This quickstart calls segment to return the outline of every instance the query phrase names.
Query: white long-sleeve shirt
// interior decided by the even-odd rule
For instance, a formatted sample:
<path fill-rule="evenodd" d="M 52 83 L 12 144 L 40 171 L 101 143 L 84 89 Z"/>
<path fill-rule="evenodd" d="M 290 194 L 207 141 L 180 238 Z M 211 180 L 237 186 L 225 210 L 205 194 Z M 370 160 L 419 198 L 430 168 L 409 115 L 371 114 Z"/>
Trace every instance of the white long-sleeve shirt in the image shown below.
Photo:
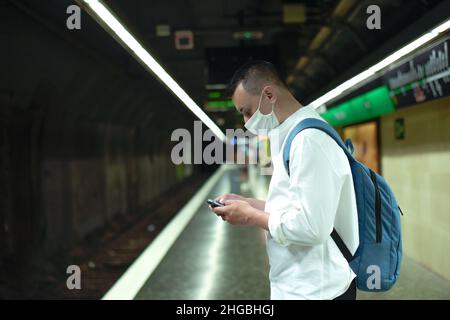
<path fill-rule="evenodd" d="M 333 139 L 323 132 L 316 129 L 306 129 L 294 138 L 290 152 L 290 177 L 286 172 L 283 162 L 282 152 L 288 132 L 299 122 L 306 118 L 317 118 L 323 120 L 313 107 L 306 106 L 301 108 L 269 133 L 273 171 L 265 207 L 265 211 L 269 213 L 269 231 L 267 237 L 267 250 L 270 266 L 271 299 L 332 299 L 344 293 L 348 288 L 355 275 L 330 235 L 334 227 L 353 255 L 359 244 L 357 209 L 351 171 L 346 155 Z"/>

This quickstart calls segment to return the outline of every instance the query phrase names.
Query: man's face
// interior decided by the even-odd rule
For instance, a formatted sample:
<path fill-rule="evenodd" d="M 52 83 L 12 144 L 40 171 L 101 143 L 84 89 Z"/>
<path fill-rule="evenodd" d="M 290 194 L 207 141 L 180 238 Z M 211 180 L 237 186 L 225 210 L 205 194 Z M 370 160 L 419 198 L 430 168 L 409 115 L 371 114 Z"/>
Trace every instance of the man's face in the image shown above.
<path fill-rule="evenodd" d="M 241 82 L 237 87 L 232 97 L 232 99 L 237 110 L 239 112 L 243 115 L 244 122 L 247 122 L 258 108 L 258 104 L 260 99 L 260 95 L 253 95 L 245 90 Z M 269 114 L 271 110 L 271 106 L 265 93 L 261 101 L 261 106 L 260 111 L 264 114 Z M 270 91 L 270 88 L 267 89 Z"/>

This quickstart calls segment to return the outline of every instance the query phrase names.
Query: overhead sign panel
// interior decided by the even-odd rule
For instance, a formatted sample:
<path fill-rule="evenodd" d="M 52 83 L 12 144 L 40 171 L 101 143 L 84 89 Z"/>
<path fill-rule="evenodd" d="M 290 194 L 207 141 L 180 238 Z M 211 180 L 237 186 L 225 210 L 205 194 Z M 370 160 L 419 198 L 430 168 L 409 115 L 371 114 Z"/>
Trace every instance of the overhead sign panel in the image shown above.
<path fill-rule="evenodd" d="M 450 73 L 449 56 L 450 38 L 444 40 L 435 44 L 413 57 L 383 75 L 383 81 L 389 86 L 390 94 L 396 108 L 401 108 L 450 95 Z"/>

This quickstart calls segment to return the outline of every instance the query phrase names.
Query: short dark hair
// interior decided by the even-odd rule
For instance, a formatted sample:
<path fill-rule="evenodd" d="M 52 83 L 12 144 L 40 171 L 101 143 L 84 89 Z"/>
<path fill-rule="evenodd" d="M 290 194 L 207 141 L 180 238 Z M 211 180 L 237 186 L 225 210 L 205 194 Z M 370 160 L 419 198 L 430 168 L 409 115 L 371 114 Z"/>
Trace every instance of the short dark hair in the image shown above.
<path fill-rule="evenodd" d="M 232 97 L 237 87 L 241 83 L 246 91 L 252 94 L 259 95 L 263 87 L 268 81 L 284 87 L 287 87 L 276 67 L 270 62 L 262 60 L 253 60 L 246 63 L 237 69 L 232 78 L 226 90 L 229 97 Z"/>

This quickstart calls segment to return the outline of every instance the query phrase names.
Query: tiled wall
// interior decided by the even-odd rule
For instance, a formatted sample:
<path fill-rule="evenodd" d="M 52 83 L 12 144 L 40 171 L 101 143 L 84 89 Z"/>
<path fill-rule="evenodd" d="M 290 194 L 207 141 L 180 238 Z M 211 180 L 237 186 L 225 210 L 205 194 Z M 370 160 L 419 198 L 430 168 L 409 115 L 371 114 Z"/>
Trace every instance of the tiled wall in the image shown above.
<path fill-rule="evenodd" d="M 398 111 L 382 118 L 380 123 L 381 137 L 382 174 L 390 184 L 405 215 L 402 218 L 403 227 L 404 253 L 450 281 L 450 98 L 444 98 Z M 394 123 L 397 118 L 404 118 L 405 135 L 403 140 L 396 140 L 394 132 Z"/>

